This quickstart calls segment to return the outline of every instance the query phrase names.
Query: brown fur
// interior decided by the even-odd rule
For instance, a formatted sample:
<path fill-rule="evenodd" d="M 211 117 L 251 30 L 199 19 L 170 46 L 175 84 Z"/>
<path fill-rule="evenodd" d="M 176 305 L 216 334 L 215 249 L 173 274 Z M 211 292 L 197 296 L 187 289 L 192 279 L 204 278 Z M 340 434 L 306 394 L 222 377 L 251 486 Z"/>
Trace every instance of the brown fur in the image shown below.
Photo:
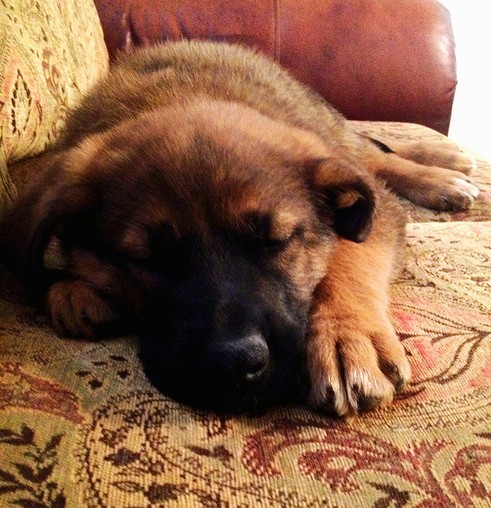
<path fill-rule="evenodd" d="M 121 60 L 109 76 L 92 91 L 70 117 L 64 137 L 56 151 L 45 158 L 43 176 L 26 189 L 14 207 L 1 232 L 6 261 L 30 283 L 44 281 L 43 254 L 52 237 L 59 235 L 66 250 L 68 278 L 43 287 L 47 292 L 46 303 L 57 332 L 74 336 L 95 337 L 103 326 L 123 314 L 128 322 L 139 322 L 155 289 L 152 272 L 138 265 L 153 253 L 151 232 L 165 224 L 166 243 L 192 237 L 213 251 L 219 238 L 261 243 L 268 272 L 282 273 L 300 306 L 310 309 L 305 358 L 311 385 L 309 403 L 342 415 L 365 410 L 387 401 L 410 380 L 410 366 L 388 316 L 388 285 L 400 262 L 405 223 L 398 203 L 379 180 L 384 180 L 391 189 L 419 204 L 438 209 L 463 209 L 470 205 L 478 192 L 463 173 L 422 164 L 441 164 L 467 171 L 467 160 L 455 147 L 427 150 L 422 146 L 393 146 L 403 157 L 381 151 L 370 141 L 356 134 L 341 115 L 267 59 L 235 46 L 181 42 L 138 51 Z M 256 288 L 271 300 L 265 281 L 259 276 Z M 217 316 L 226 315 L 226 304 L 217 303 Z M 21 169 L 14 177 L 23 182 Z"/>

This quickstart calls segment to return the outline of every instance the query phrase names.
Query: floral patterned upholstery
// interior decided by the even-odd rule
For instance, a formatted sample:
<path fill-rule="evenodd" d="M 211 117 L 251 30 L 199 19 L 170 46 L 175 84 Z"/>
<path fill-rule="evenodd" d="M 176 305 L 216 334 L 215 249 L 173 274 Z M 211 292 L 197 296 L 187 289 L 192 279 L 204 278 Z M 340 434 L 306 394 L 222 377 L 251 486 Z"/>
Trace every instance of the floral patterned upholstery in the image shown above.
<path fill-rule="evenodd" d="M 131 336 L 95 343 L 62 339 L 54 334 L 45 316 L 26 304 L 13 276 L 0 269 L 0 506 L 47 507 L 295 507 L 491 507 L 491 181 L 491 163 L 480 159 L 475 177 L 481 188 L 481 196 L 471 211 L 452 215 L 429 212 L 407 204 L 409 215 L 407 268 L 392 287 L 392 317 L 411 359 L 414 374 L 412 384 L 390 405 L 365 416 L 338 422 L 301 407 L 279 408 L 259 416 L 228 417 L 190 409 L 159 394 L 147 381 L 139 364 L 137 340 Z M 22 5 L 22 15 L 34 19 L 64 12 L 69 34 L 89 34 L 89 40 L 56 52 L 39 51 L 38 67 L 22 66 L 20 46 L 5 46 L 9 62 L 18 61 L 19 72 L 0 67 L 2 97 L 1 144 L 5 164 L 44 149 L 56 138 L 67 107 L 105 68 L 105 50 L 94 42 L 100 32 L 88 23 L 92 13 L 87 0 L 1 1 L 0 15 L 12 20 L 12 7 Z M 386 138 L 443 139 L 441 135 L 413 124 L 359 123 L 358 129 Z M 42 86 L 34 69 L 42 69 L 53 78 Z M 78 62 L 80 73 L 70 72 L 68 62 Z M 42 49 L 43 32 L 37 32 L 36 49 Z M 55 94 L 60 100 L 59 106 L 48 109 Z M 16 105 L 20 97 L 30 113 Z M 12 128 L 14 116 L 21 131 Z"/>
<path fill-rule="evenodd" d="M 0 4 L 0 208 L 16 194 L 7 172 L 7 165 L 45 150 L 56 140 L 63 125 L 67 110 L 75 105 L 82 93 L 108 69 L 108 57 L 98 16 L 92 0 L 3 0 Z"/>

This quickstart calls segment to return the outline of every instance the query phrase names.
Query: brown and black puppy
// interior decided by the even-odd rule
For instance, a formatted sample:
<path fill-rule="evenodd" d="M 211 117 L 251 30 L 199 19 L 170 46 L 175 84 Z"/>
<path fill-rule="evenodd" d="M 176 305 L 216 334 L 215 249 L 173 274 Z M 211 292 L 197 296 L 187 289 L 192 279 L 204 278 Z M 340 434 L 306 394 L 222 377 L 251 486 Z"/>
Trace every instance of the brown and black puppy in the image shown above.
<path fill-rule="evenodd" d="M 227 411 L 242 411 L 264 407 L 297 393 L 304 372 L 308 374 L 310 403 L 341 415 L 360 412 L 392 399 L 394 393 L 410 380 L 410 365 L 388 317 L 388 284 L 400 261 L 405 219 L 394 197 L 383 184 L 417 203 L 439 209 L 468 208 L 478 192 L 463 173 L 414 163 L 409 158 L 425 157 L 423 147 L 400 148 L 403 157 L 356 134 L 341 115 L 269 60 L 237 46 L 195 42 L 180 42 L 139 50 L 123 58 L 72 114 L 57 150 L 48 156 L 42 176 L 22 192 L 0 232 L 4 260 L 34 288 L 41 291 L 58 333 L 78 337 L 96 337 L 109 332 L 116 323 L 134 326 L 141 338 L 142 364 L 153 383 L 165 393 L 190 404 Z M 467 160 L 455 150 L 433 153 L 434 164 L 466 169 Z M 54 274 L 43 263 L 48 245 L 57 245 L 66 260 L 62 270 Z"/>

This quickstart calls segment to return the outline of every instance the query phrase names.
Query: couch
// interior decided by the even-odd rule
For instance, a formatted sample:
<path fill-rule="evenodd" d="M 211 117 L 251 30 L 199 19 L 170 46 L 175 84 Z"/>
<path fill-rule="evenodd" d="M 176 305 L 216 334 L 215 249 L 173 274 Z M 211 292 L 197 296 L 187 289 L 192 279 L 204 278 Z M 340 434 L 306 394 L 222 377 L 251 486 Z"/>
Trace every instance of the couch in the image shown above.
<path fill-rule="evenodd" d="M 410 507 L 491 506 L 491 163 L 477 156 L 474 177 L 482 192 L 472 209 L 454 214 L 430 212 L 405 203 L 408 214 L 406 269 L 392 287 L 392 315 L 397 330 L 411 358 L 413 381 L 391 404 L 361 417 L 336 421 L 303 407 L 280 407 L 261 415 L 233 417 L 195 410 L 172 401 L 156 391 L 141 372 L 136 337 L 130 336 L 95 343 L 56 337 L 42 311 L 29 305 L 22 288 L 6 269 L 0 268 L 0 506 L 49 507 L 142 507 L 153 506 L 220 507 Z M 0 15 L 0 201 L 4 209 L 14 198 L 23 168 L 42 169 L 36 158 L 58 137 L 67 110 L 105 72 L 117 53 L 133 45 L 183 37 L 233 41 L 254 46 L 270 55 L 342 110 L 360 131 L 386 141 L 400 139 L 445 141 L 456 83 L 454 45 L 449 14 L 436 0 L 324 0 L 299 2 L 295 0 L 94 0 L 59 1 L 3 0 Z"/>

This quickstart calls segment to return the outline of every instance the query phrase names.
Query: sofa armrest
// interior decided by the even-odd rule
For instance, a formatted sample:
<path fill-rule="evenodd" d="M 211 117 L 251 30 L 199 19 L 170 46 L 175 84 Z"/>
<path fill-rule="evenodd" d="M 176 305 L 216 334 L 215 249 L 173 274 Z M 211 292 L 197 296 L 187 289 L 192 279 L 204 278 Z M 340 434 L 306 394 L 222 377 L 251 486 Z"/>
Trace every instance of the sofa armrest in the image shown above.
<path fill-rule="evenodd" d="M 351 119 L 405 121 L 423 124 L 447 134 L 456 82 L 454 43 L 449 13 L 437 0 L 407 0 L 401 3 L 390 0 L 331 0 L 309 1 L 287 0 L 236 0 L 232 2 L 213 0 L 95 0 L 104 30 L 106 42 L 111 56 L 133 44 L 140 45 L 169 39 L 196 38 L 238 42 L 258 48 L 284 65 L 298 78 L 312 87 Z"/>

